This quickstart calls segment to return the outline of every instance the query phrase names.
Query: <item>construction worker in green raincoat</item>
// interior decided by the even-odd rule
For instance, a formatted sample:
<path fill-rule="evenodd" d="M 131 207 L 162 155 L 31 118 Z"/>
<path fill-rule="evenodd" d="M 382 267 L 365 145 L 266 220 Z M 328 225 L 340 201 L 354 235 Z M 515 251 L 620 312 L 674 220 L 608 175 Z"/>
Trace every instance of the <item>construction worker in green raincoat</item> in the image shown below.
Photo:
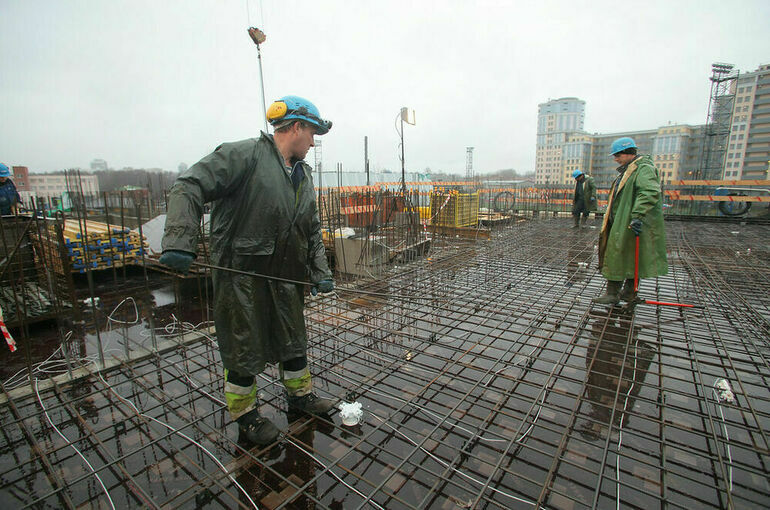
<path fill-rule="evenodd" d="M 573 171 L 572 175 L 576 182 L 575 190 L 573 198 L 573 204 L 572 213 L 574 220 L 574 228 L 585 227 L 587 219 L 590 213 L 597 211 L 596 187 L 593 177 L 584 174 L 581 170 L 577 169 Z"/>
<path fill-rule="evenodd" d="M 636 300 L 636 293 L 634 288 L 636 236 L 639 238 L 639 278 L 652 278 L 667 274 L 668 270 L 665 242 L 665 233 L 662 209 L 662 194 L 658 169 L 654 165 L 650 155 L 637 155 L 637 147 L 633 139 L 624 137 L 614 141 L 611 147 L 611 154 L 619 165 L 618 176 L 612 185 L 599 239 L 599 268 L 608 281 L 606 293 L 592 301 L 601 304 L 615 304 L 622 300 L 630 303 Z"/>
<path fill-rule="evenodd" d="M 303 313 L 305 285 L 280 280 L 311 281 L 313 294 L 333 292 L 334 283 L 326 260 L 310 167 L 303 160 L 317 135 L 324 135 L 331 127 L 331 122 L 322 119 L 314 103 L 297 96 L 286 96 L 273 103 L 268 110 L 268 118 L 275 130 L 274 136 L 264 133 L 258 138 L 223 144 L 179 176 L 168 196 L 168 210 L 160 262 L 185 273 L 195 258 L 200 223 L 204 204 L 211 203 L 210 257 L 213 265 L 275 278 L 251 276 L 220 269 L 213 269 L 215 327 L 225 374 L 225 397 L 232 419 L 238 423 L 241 436 L 255 445 L 271 444 L 281 433 L 274 424 L 259 414 L 255 376 L 263 371 L 267 363 L 278 363 L 282 381 L 286 389 L 289 408 L 317 415 L 328 413 L 336 402 L 313 394 L 306 354 L 307 338 Z"/>

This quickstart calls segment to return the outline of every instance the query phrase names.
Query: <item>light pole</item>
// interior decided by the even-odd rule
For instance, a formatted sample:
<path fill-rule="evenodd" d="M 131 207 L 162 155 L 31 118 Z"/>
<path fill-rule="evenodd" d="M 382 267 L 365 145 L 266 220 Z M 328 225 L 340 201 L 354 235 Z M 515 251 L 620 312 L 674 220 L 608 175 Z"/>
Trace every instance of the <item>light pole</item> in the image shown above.
<path fill-rule="evenodd" d="M 410 110 L 406 107 L 402 107 L 400 111 L 400 132 L 399 130 L 400 138 L 401 153 L 402 185 L 402 193 L 406 199 L 405 170 L 405 163 L 404 140 L 403 131 L 405 122 L 411 125 L 415 125 L 415 114 L 414 110 Z M 411 120 L 410 117 L 410 111 L 411 113 Z"/>

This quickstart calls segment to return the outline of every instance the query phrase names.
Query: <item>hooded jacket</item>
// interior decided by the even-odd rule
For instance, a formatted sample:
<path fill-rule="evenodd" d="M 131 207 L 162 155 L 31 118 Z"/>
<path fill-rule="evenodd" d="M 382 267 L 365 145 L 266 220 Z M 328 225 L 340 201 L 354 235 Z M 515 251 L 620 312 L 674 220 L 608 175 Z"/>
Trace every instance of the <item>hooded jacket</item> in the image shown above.
<path fill-rule="evenodd" d="M 635 264 L 635 234 L 629 227 L 631 220 L 635 218 L 642 220 L 643 226 L 639 241 L 639 278 L 650 278 L 667 274 L 668 270 L 665 241 L 665 233 L 662 209 L 662 195 L 658 171 L 649 155 L 643 155 L 638 157 L 630 163 L 622 174 L 612 185 L 599 239 L 599 267 L 606 279 L 617 281 L 634 278 Z"/>
<path fill-rule="evenodd" d="M 180 250 L 196 254 L 200 221 L 205 203 L 211 203 L 210 258 L 214 265 L 275 277 L 313 283 L 332 277 L 325 256 L 310 167 L 303 161 L 295 162 L 293 170 L 297 182 L 296 190 L 272 136 L 262 132 L 261 138 L 223 144 L 179 176 L 168 195 L 168 212 L 162 246 L 164 250 Z M 283 361 L 305 355 L 307 342 L 303 315 L 304 295 L 303 285 L 244 275 L 215 269 L 213 273 L 214 293 L 214 315 L 220 351 L 225 368 L 244 374 L 259 374 L 267 363 Z"/>
<path fill-rule="evenodd" d="M 594 178 L 584 174 L 585 177 L 583 183 L 582 203 L 579 203 L 577 199 L 577 192 L 573 198 L 573 206 L 572 213 L 586 211 L 592 212 L 597 210 L 596 189 Z"/>

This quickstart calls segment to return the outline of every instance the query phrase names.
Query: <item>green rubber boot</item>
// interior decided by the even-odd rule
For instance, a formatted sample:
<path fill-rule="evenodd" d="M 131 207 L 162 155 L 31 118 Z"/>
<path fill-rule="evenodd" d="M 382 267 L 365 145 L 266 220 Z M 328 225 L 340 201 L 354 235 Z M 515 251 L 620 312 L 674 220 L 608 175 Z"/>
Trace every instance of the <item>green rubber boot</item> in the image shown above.
<path fill-rule="evenodd" d="M 626 279 L 619 297 L 623 301 L 629 303 L 634 302 L 637 298 L 637 293 L 634 289 L 634 279 Z"/>
<path fill-rule="evenodd" d="M 619 295 L 623 281 L 619 281 L 607 280 L 607 289 L 605 294 L 592 300 L 595 304 L 606 304 L 613 305 L 619 303 Z"/>

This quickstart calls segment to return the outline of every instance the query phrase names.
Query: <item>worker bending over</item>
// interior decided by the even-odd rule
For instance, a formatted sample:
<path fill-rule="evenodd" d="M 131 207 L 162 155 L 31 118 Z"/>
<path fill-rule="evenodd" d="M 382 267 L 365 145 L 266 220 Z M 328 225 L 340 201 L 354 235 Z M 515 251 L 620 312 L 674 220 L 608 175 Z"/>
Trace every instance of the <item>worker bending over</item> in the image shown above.
<path fill-rule="evenodd" d="M 624 137 L 614 141 L 611 146 L 611 155 L 619 165 L 617 169 L 618 175 L 612 185 L 599 239 L 599 268 L 608 281 L 606 293 L 592 301 L 601 304 L 615 304 L 622 300 L 630 303 L 636 300 L 634 286 L 636 237 L 639 236 L 639 278 L 651 278 L 667 274 L 668 270 L 665 243 L 665 234 L 662 210 L 662 195 L 658 170 L 649 155 L 638 155 L 636 144 L 632 138 Z"/>
<path fill-rule="evenodd" d="M 275 131 L 274 136 L 262 132 L 260 137 L 221 145 L 178 177 L 168 196 L 168 213 L 162 245 L 163 251 L 160 262 L 185 273 L 195 258 L 200 221 L 205 203 L 211 203 L 210 253 L 213 265 L 290 280 L 313 282 L 313 292 L 333 292 L 334 283 L 326 260 L 310 167 L 304 160 L 309 148 L 314 146 L 314 136 L 328 133 L 332 123 L 322 119 L 316 106 L 308 100 L 295 96 L 285 96 L 271 105 L 266 114 Z M 273 442 L 280 434 L 276 426 L 259 414 L 255 376 L 264 371 L 266 364 L 278 362 L 280 375 L 286 390 L 289 408 L 317 415 L 330 411 L 336 402 L 314 395 L 306 357 L 307 338 L 303 312 L 305 287 L 301 284 L 213 269 L 215 326 L 225 375 L 225 395 L 229 412 L 249 441 L 262 446 Z"/>

